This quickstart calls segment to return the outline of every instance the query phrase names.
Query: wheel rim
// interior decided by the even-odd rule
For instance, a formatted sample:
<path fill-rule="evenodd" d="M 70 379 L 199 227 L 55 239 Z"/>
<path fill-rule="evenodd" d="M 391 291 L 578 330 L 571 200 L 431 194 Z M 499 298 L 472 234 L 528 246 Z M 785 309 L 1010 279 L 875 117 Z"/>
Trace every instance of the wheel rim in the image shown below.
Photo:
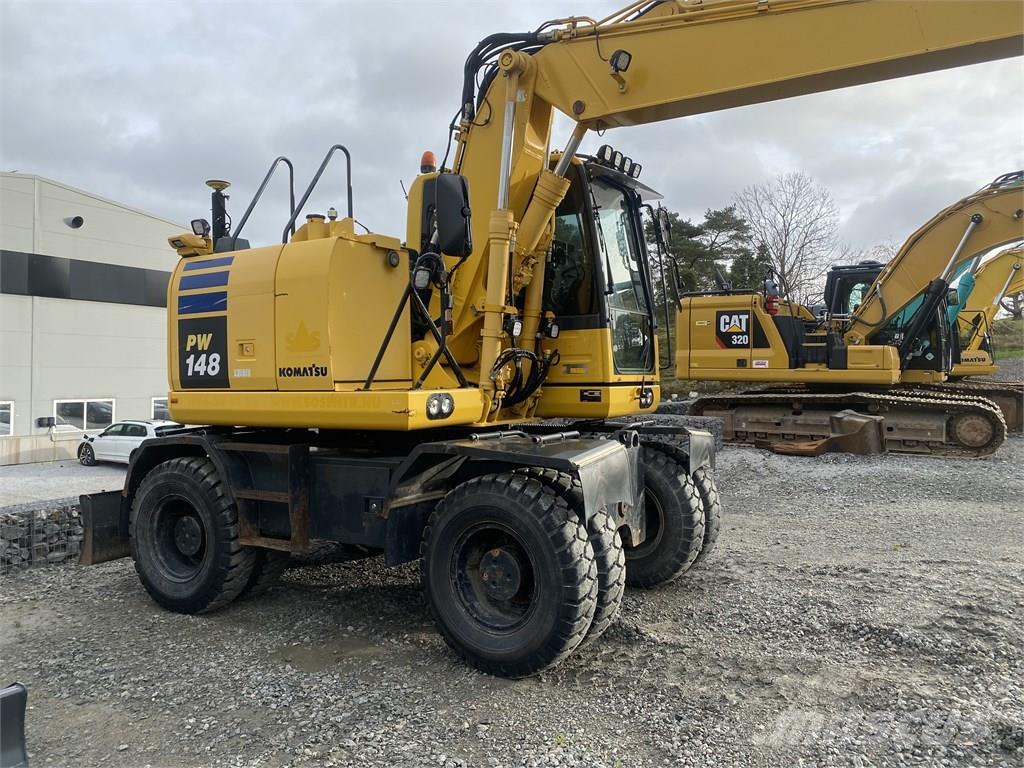
<path fill-rule="evenodd" d="M 513 631 L 527 622 L 532 614 L 538 595 L 534 564 L 525 545 L 515 532 L 499 523 L 479 523 L 463 533 L 455 544 L 450 561 L 449 578 L 451 588 L 462 609 L 478 623 L 495 632 Z"/>
<path fill-rule="evenodd" d="M 642 543 L 634 547 L 626 547 L 625 550 L 627 559 L 645 557 L 655 550 L 660 544 L 664 531 L 664 510 L 660 501 L 651 491 L 647 490 L 644 497 L 646 537 Z"/>
<path fill-rule="evenodd" d="M 207 553 L 207 532 L 201 516 L 191 503 L 180 497 L 167 497 L 160 505 L 154 514 L 153 537 L 154 549 L 161 568 L 169 579 L 180 582 L 189 581 L 199 574 L 203 567 Z"/>
<path fill-rule="evenodd" d="M 93 459 L 93 452 L 90 446 L 87 445 L 82 448 L 82 458 L 86 463 L 90 463 Z"/>

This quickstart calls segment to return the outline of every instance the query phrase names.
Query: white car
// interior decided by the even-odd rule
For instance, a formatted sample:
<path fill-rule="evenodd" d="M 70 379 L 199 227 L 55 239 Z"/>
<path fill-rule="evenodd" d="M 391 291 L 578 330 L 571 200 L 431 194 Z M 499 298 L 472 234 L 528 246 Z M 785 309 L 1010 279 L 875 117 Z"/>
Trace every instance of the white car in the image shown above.
<path fill-rule="evenodd" d="M 115 423 L 98 433 L 85 433 L 77 451 L 78 460 L 85 466 L 93 466 L 99 461 L 130 463 L 134 451 L 144 440 L 160 436 L 181 428 L 181 424 L 165 420 L 129 420 Z"/>

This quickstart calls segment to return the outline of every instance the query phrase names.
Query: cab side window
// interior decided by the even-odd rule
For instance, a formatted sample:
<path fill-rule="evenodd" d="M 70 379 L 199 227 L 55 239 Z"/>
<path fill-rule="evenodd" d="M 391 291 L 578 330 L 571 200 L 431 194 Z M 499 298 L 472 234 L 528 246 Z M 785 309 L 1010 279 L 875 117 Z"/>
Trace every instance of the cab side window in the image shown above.
<path fill-rule="evenodd" d="M 556 211 L 554 235 L 545 271 L 544 309 L 560 316 L 574 316 L 595 314 L 593 288 L 592 259 L 587 258 L 587 244 L 584 222 L 585 208 L 578 184 L 574 183 L 565 198 Z"/>

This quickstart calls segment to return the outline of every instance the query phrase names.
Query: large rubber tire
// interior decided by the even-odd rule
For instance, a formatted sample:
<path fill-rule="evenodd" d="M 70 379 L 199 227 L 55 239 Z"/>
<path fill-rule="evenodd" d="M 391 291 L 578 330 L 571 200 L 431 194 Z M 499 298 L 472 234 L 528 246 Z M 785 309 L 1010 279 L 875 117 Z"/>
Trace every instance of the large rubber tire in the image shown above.
<path fill-rule="evenodd" d="M 421 582 L 436 625 L 449 646 L 469 664 L 489 674 L 515 678 L 529 676 L 556 664 L 579 646 L 593 620 L 597 596 L 597 570 L 593 550 L 577 514 L 551 487 L 519 472 L 478 477 L 456 486 L 433 510 L 425 530 L 421 547 Z M 501 574 L 516 573 L 513 579 L 495 579 L 487 561 L 502 564 Z"/>
<path fill-rule="evenodd" d="M 94 466 L 96 462 L 94 449 L 88 444 L 84 444 L 79 448 L 78 455 L 78 459 L 83 466 Z"/>
<path fill-rule="evenodd" d="M 624 547 L 614 519 L 606 510 L 602 509 L 594 513 L 587 527 L 589 539 L 595 554 L 599 589 L 594 618 L 581 645 L 586 646 L 593 642 L 607 630 L 618 616 L 626 584 L 626 561 Z"/>
<path fill-rule="evenodd" d="M 281 577 L 289 565 L 291 557 L 289 552 L 265 549 L 257 549 L 254 556 L 254 562 L 252 572 L 248 582 L 239 595 L 238 599 L 260 596 L 278 584 Z"/>
<path fill-rule="evenodd" d="M 720 532 L 722 507 L 719 494 L 712 469 L 706 467 L 700 467 L 692 476 L 703 506 L 705 518 L 703 542 L 693 565 L 697 565 L 702 562 L 706 556 L 714 550 Z"/>
<path fill-rule="evenodd" d="M 588 537 L 594 552 L 598 575 L 598 593 L 594 619 L 581 645 L 588 645 L 601 636 L 611 625 L 619 613 L 625 588 L 625 553 L 615 520 L 606 510 L 599 510 L 591 518 L 587 525 Z M 570 508 L 583 513 L 583 496 L 579 480 L 570 475 L 553 470 L 533 467 L 516 470 L 541 480 L 565 499 Z"/>
<path fill-rule="evenodd" d="M 645 490 L 645 506 L 647 518 L 647 539 L 639 545 L 626 548 L 626 583 L 633 587 L 650 588 L 671 582 L 691 567 L 699 554 L 704 538 L 704 510 L 699 494 L 685 467 L 669 454 L 645 445 L 642 449 Z"/>
<path fill-rule="evenodd" d="M 205 457 L 181 457 L 159 464 L 146 475 L 136 493 L 130 516 L 130 547 L 136 570 L 145 589 L 156 602 L 171 611 L 189 614 L 206 613 L 225 606 L 238 597 L 250 580 L 257 551 L 240 545 L 237 508 L 228 500 L 213 463 Z"/>

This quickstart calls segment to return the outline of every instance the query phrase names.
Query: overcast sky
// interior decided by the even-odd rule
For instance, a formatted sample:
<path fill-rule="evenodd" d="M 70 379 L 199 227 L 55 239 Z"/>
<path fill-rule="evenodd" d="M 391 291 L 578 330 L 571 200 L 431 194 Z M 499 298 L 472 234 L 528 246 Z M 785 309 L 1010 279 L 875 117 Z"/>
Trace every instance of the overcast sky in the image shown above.
<path fill-rule="evenodd" d="M 447 122 L 459 103 L 462 61 L 478 39 L 492 32 L 532 29 L 547 18 L 575 13 L 601 17 L 626 2 L 551 0 L 544 2 L 291 2 L 115 3 L 0 0 L 0 168 L 45 176 L 181 222 L 208 214 L 207 177 L 233 181 L 231 207 L 237 222 L 273 156 L 284 154 L 294 159 L 301 190 L 329 145 L 341 141 L 354 152 L 355 216 L 372 229 L 404 237 L 405 206 L 398 180 L 414 177 L 424 148 L 443 154 Z M 832 191 L 843 218 L 841 237 L 855 249 L 904 238 L 938 210 L 1003 173 L 1024 167 L 1024 64 L 1017 58 L 635 128 L 616 129 L 582 147 L 591 151 L 606 140 L 645 166 L 643 181 L 663 192 L 668 206 L 698 220 L 705 209 L 726 206 L 739 188 L 787 171 L 804 170 Z M 255 243 L 278 239 L 287 214 L 283 182 L 270 190 L 245 232 Z M 345 208 L 340 163 L 306 211 Z M 553 143 L 561 147 L 567 136 L 562 122 Z"/>

